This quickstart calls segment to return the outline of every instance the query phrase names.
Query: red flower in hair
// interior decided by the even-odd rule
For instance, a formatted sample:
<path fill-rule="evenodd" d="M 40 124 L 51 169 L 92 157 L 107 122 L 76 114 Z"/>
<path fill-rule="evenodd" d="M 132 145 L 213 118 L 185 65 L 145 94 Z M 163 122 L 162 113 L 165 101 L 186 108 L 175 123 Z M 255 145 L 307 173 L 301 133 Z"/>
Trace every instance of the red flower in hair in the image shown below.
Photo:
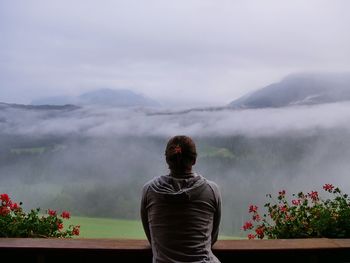
<path fill-rule="evenodd" d="M 182 149 L 180 145 L 176 145 L 174 149 L 175 154 L 181 154 L 182 153 Z"/>

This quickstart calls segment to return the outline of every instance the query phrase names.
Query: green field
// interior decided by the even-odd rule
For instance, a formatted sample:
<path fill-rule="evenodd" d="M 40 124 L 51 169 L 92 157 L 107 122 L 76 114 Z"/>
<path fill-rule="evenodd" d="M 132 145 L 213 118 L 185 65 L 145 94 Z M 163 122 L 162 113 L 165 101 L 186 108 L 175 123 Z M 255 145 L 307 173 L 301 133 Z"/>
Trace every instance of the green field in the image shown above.
<path fill-rule="evenodd" d="M 141 222 L 136 220 L 126 220 L 103 218 L 77 217 L 73 217 L 65 222 L 66 224 L 81 225 L 79 238 L 117 238 L 140 239 L 146 239 L 142 226 Z"/>
<path fill-rule="evenodd" d="M 136 220 L 126 220 L 103 218 L 79 217 L 75 216 L 68 220 L 65 220 L 65 225 L 71 225 L 69 224 L 77 225 L 81 225 L 80 234 L 79 238 L 114 238 L 137 239 L 146 239 L 142 226 L 141 222 Z M 227 236 L 220 236 L 219 239 L 236 239 L 238 238 Z"/>

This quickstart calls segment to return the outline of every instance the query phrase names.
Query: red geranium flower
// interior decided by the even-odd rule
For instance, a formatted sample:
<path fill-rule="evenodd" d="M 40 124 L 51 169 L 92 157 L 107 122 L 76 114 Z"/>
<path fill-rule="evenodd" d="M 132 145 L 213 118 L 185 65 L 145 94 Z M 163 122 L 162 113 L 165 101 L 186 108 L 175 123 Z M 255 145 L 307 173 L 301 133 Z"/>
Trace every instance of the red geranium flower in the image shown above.
<path fill-rule="evenodd" d="M 10 204 L 10 209 L 13 211 L 19 209 L 19 205 L 16 203 L 11 204 L 13 203 Z"/>
<path fill-rule="evenodd" d="M 254 213 L 257 212 L 258 208 L 256 205 L 250 205 L 249 208 L 249 213 L 253 213 L 252 212 Z"/>
<path fill-rule="evenodd" d="M 319 200 L 318 193 L 317 191 L 310 191 L 312 192 L 308 194 L 309 197 L 314 201 L 315 201 Z"/>
<path fill-rule="evenodd" d="M 62 218 L 69 219 L 70 217 L 70 213 L 67 211 L 63 211 L 61 215 Z"/>
<path fill-rule="evenodd" d="M 5 216 L 10 213 L 10 209 L 7 207 L 0 207 L 0 215 L 1 215 Z"/>
<path fill-rule="evenodd" d="M 4 193 L 0 195 L 0 199 L 5 203 L 6 206 L 10 201 L 10 199 L 8 195 L 8 194 Z"/>
<path fill-rule="evenodd" d="M 243 230 L 245 231 L 249 229 L 252 229 L 253 227 L 253 226 L 252 222 L 248 221 L 244 223 L 246 224 L 243 225 Z"/>
<path fill-rule="evenodd" d="M 254 221 L 258 221 L 257 222 L 261 220 L 261 218 L 259 214 L 256 214 L 252 216 L 252 220 Z"/>
<path fill-rule="evenodd" d="M 256 236 L 253 234 L 248 234 L 247 238 L 248 236 L 248 239 L 252 240 L 250 239 L 255 239 Z"/>
<path fill-rule="evenodd" d="M 263 238 L 264 234 L 264 228 L 262 227 L 260 227 L 255 230 L 255 231 L 257 235 L 261 238 Z"/>
<path fill-rule="evenodd" d="M 48 213 L 49 215 L 54 217 L 55 215 L 56 217 L 57 213 L 55 210 L 48 209 Z"/>
<path fill-rule="evenodd" d="M 80 233 L 80 226 L 79 225 L 74 227 L 72 232 L 74 236 L 75 234 L 77 237 Z"/>
<path fill-rule="evenodd" d="M 57 226 L 59 230 L 62 230 L 63 228 L 63 223 L 58 223 Z"/>
<path fill-rule="evenodd" d="M 282 205 L 279 207 L 281 212 L 286 213 L 288 212 L 288 207 L 286 205 Z"/>
<path fill-rule="evenodd" d="M 334 189 L 334 186 L 331 184 L 325 184 L 323 187 L 324 190 L 330 192 Z"/>

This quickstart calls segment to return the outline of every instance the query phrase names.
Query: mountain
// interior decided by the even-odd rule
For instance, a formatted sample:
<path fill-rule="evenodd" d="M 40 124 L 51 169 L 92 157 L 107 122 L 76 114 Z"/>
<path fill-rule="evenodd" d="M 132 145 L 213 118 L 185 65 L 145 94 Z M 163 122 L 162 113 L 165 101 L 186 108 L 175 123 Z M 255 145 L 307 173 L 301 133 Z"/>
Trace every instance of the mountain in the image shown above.
<path fill-rule="evenodd" d="M 286 77 L 279 82 L 267 86 L 231 102 L 228 106 L 234 108 L 262 108 L 273 107 L 273 108 L 297 105 L 309 105 L 345 101 L 350 100 L 350 73 L 301 73 L 297 74 L 293 74 Z"/>
<path fill-rule="evenodd" d="M 76 104 L 76 99 L 75 97 L 65 96 L 55 96 L 51 97 L 47 97 L 34 100 L 30 103 L 33 105 L 61 105 L 72 104 L 72 105 Z"/>
<path fill-rule="evenodd" d="M 96 105 L 118 107 L 132 107 L 136 106 L 147 107 L 156 107 L 161 105 L 154 100 L 126 89 L 99 89 L 90 92 L 84 93 L 79 96 L 63 96 L 51 97 L 35 100 L 31 103 L 34 105 L 41 105 L 45 104 L 56 105 L 72 104 L 79 105 Z"/>
<path fill-rule="evenodd" d="M 6 103 L 0 102 L 0 110 L 11 109 L 31 110 L 62 110 L 67 111 L 74 110 L 80 108 L 77 106 L 68 104 L 64 105 L 30 105 L 16 104 Z"/>

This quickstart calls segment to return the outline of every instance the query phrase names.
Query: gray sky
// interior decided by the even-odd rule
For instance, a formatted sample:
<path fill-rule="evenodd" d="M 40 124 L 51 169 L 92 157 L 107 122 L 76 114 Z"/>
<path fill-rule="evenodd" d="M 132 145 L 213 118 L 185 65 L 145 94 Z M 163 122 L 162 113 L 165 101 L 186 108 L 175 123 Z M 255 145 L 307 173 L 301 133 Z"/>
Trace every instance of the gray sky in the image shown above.
<path fill-rule="evenodd" d="M 62 95 L 75 95 L 97 88 L 127 88 L 170 105 L 192 106 L 209 105 L 223 105 L 248 92 L 279 80 L 287 74 L 304 71 L 350 71 L 350 36 L 349 32 L 350 18 L 350 1 L 332 0 L 295 0 L 291 1 L 271 0 L 257 1 L 241 0 L 178 0 L 174 1 L 158 0 L 153 1 L 81 0 L 70 1 L 66 0 L 0 0 L 0 101 L 7 102 L 28 103 L 32 100 L 40 97 Z"/>

